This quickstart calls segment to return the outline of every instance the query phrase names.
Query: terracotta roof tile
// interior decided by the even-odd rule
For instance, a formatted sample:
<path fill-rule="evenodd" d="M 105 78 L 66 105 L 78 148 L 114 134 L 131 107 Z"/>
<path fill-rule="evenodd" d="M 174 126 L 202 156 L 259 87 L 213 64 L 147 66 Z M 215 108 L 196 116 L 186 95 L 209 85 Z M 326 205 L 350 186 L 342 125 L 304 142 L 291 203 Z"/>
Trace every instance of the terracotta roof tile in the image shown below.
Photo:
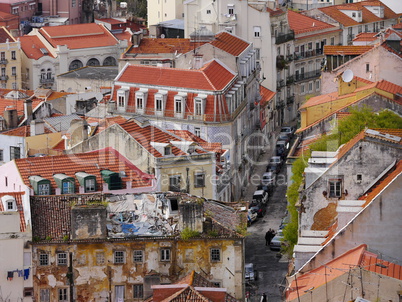
<path fill-rule="evenodd" d="M 177 50 L 178 53 L 186 53 L 205 43 L 195 42 L 191 42 L 190 39 L 176 38 L 142 38 L 138 47 L 132 47 L 126 52 L 129 54 L 153 54 L 170 53 L 174 54 Z"/>
<path fill-rule="evenodd" d="M 351 26 L 368 23 L 376 22 L 389 19 L 397 19 L 397 14 L 384 4 L 380 1 L 363 1 L 350 4 L 346 4 L 336 5 L 318 8 L 323 12 L 341 24 L 346 27 Z M 362 22 L 360 23 L 356 21 L 342 12 L 340 11 L 343 10 L 352 9 L 362 11 Z M 378 6 L 380 5 L 384 7 L 384 18 L 380 18 L 375 15 L 364 6 Z"/>
<path fill-rule="evenodd" d="M 115 33 L 114 35 L 117 39 L 122 41 L 126 40 L 127 41 L 129 46 L 131 46 L 132 45 L 131 40 L 132 36 L 130 32 L 126 31 L 122 32 L 124 33 Z"/>
<path fill-rule="evenodd" d="M 79 24 L 55 26 L 48 26 L 42 27 L 39 31 L 50 44 L 55 48 L 60 45 L 66 45 L 70 49 L 74 49 L 89 48 L 110 46 L 117 45 L 118 41 L 108 29 L 101 24 L 91 23 L 86 23 L 84 24 Z"/>
<path fill-rule="evenodd" d="M 26 137 L 30 137 L 30 126 L 22 126 L 17 128 L 3 132 L 0 134 L 14 136 Z M 52 131 L 45 127 L 45 133 L 53 133 Z"/>
<path fill-rule="evenodd" d="M 261 103 L 262 105 L 266 103 L 267 103 L 272 100 L 273 100 L 273 98 L 276 94 L 276 92 L 272 91 L 265 87 L 261 85 L 260 86 Z"/>
<path fill-rule="evenodd" d="M 0 43 L 6 43 L 8 39 L 9 42 L 16 42 L 16 41 L 12 35 L 3 27 L 0 27 Z"/>
<path fill-rule="evenodd" d="M 292 10 L 288 10 L 288 20 L 290 28 L 294 31 L 295 34 L 299 34 L 308 32 L 319 31 L 326 29 L 332 28 L 335 29 L 335 26 L 329 24 L 318 20 L 293 11 Z"/>
<path fill-rule="evenodd" d="M 0 194 L 0 198 L 7 195 L 14 197 L 20 217 L 20 232 L 25 232 L 26 230 L 26 225 L 24 213 L 23 203 L 22 199 L 23 197 L 21 196 L 25 195 L 25 192 L 1 192 Z M 4 203 L 0 202 L 0 212 L 2 212 L 4 211 L 3 204 Z"/>
<path fill-rule="evenodd" d="M 223 152 L 222 147 L 222 143 L 214 143 L 212 142 L 210 143 L 206 141 L 187 130 L 167 130 L 170 132 L 182 138 L 187 141 L 190 141 L 198 143 L 202 148 L 208 151 L 214 152 L 221 153 Z"/>
<path fill-rule="evenodd" d="M 143 187 L 147 187 L 151 185 L 149 179 L 154 177 L 143 172 L 122 156 L 115 150 L 111 148 L 91 152 L 67 155 L 63 155 L 40 157 L 33 157 L 20 159 L 16 159 L 15 162 L 22 179 L 27 186 L 31 187 L 29 179 L 29 176 L 37 175 L 51 181 L 51 192 L 54 194 L 56 186 L 53 175 L 59 173 L 63 173 L 70 177 L 74 177 L 76 191 L 78 190 L 79 184 L 75 176 L 75 172 L 84 172 L 96 176 L 97 185 L 102 183 L 100 174 L 100 170 L 108 169 L 115 172 L 125 171 L 127 177 L 122 177 L 122 181 L 132 181 L 132 188 Z"/>
<path fill-rule="evenodd" d="M 86 120 L 89 124 L 94 123 L 98 123 L 98 124 L 95 131 L 94 131 L 93 135 L 95 135 L 101 132 L 110 126 L 116 123 L 118 124 L 122 124 L 126 122 L 128 120 L 127 119 L 121 116 L 114 116 L 112 117 L 107 117 L 102 119 L 91 117 L 87 118 Z"/>
<path fill-rule="evenodd" d="M 221 90 L 227 86 L 236 77 L 234 74 L 219 63 L 217 61 L 213 60 L 200 70 L 191 70 L 183 69 L 133 65 L 128 65 L 116 79 L 117 82 L 122 82 L 144 84 L 156 86 L 175 87 L 180 87 L 194 89 L 211 90 L 209 91 Z"/>
<path fill-rule="evenodd" d="M 367 41 L 369 42 L 377 40 L 378 38 L 376 37 L 377 33 L 375 32 L 373 33 L 360 33 L 352 40 L 355 41 Z"/>
<path fill-rule="evenodd" d="M 247 42 L 227 32 L 222 32 L 217 34 L 216 33 L 214 40 L 210 42 L 210 44 L 234 56 L 238 56 L 249 47 L 250 44 Z"/>
<path fill-rule="evenodd" d="M 22 50 L 29 59 L 32 59 L 37 60 L 45 56 L 50 56 L 48 57 L 54 58 L 54 57 L 44 44 L 41 41 L 38 36 L 30 35 L 25 35 L 20 37 L 19 37 L 21 44 L 21 48 Z M 42 49 L 47 50 L 47 54 L 45 54 L 40 50 Z"/>
<path fill-rule="evenodd" d="M 366 45 L 362 46 L 358 45 L 359 46 L 353 45 L 346 46 L 338 45 L 325 45 L 324 48 L 324 55 L 360 55 L 368 51 L 374 47 L 371 45 L 366 46 Z"/>

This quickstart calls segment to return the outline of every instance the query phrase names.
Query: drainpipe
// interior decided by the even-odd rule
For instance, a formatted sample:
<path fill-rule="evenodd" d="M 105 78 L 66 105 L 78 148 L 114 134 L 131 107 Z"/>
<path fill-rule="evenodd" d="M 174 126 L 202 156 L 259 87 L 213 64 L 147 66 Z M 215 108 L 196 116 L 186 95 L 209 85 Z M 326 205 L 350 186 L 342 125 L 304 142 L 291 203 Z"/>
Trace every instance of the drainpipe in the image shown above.
<path fill-rule="evenodd" d="M 74 293 L 74 284 L 73 267 L 73 255 L 70 251 L 69 256 L 69 263 L 68 274 L 67 274 L 69 282 L 69 289 L 70 293 L 69 294 L 70 298 L 70 302 L 72 302 L 74 301 L 73 297 Z"/>
<path fill-rule="evenodd" d="M 186 171 L 186 187 L 187 187 L 186 189 L 187 193 L 191 193 L 189 192 L 190 190 L 189 175 L 189 169 L 187 166 Z"/>

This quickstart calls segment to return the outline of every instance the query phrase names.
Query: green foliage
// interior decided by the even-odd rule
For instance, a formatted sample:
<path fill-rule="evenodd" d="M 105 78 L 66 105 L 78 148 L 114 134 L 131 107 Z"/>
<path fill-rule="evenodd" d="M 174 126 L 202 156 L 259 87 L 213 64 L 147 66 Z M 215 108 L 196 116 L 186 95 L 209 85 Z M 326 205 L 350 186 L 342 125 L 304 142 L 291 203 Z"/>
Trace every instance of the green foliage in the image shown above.
<path fill-rule="evenodd" d="M 193 230 L 187 227 L 188 228 L 183 229 L 180 235 L 181 239 L 186 241 L 192 238 L 197 237 L 200 235 L 200 232 Z"/>
<path fill-rule="evenodd" d="M 64 235 L 63 237 L 63 241 L 65 241 L 65 242 L 69 240 L 69 235 Z"/>
<path fill-rule="evenodd" d="M 45 240 L 50 241 L 52 240 L 52 237 L 50 236 L 46 236 Z"/>
<path fill-rule="evenodd" d="M 247 224 L 245 223 L 241 224 L 239 224 L 236 228 L 236 232 L 244 236 L 247 236 L 248 235 L 247 228 Z"/>
<path fill-rule="evenodd" d="M 213 237 L 217 237 L 219 235 L 217 231 L 215 230 L 210 230 L 208 233 L 209 236 Z"/>
<path fill-rule="evenodd" d="M 40 241 L 40 237 L 38 236 L 33 236 L 33 242 L 39 242 Z"/>
<path fill-rule="evenodd" d="M 360 107 L 355 106 L 350 108 L 350 115 L 339 122 L 337 127 L 334 128 L 333 132 L 327 135 L 323 135 L 320 139 L 310 145 L 310 150 L 304 153 L 302 157 L 298 158 L 292 165 L 292 183 L 288 188 L 287 193 L 288 207 L 288 211 L 291 217 L 289 222 L 283 230 L 285 240 L 288 244 L 283 251 L 290 255 L 292 254 L 294 245 L 297 244 L 298 234 L 298 213 L 296 205 L 299 199 L 299 189 L 303 181 L 303 176 L 304 170 L 307 166 L 307 162 L 311 155 L 311 151 L 336 151 L 341 145 L 346 143 L 366 128 L 377 128 L 402 129 L 402 118 L 389 110 L 384 110 L 376 114 L 371 108 L 366 106 Z"/>

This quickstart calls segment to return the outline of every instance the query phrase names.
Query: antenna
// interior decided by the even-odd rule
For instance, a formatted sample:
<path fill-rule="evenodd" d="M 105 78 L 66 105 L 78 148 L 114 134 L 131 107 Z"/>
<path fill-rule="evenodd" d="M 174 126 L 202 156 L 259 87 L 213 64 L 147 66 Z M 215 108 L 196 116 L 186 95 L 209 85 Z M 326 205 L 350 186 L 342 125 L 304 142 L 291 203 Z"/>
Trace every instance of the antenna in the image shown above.
<path fill-rule="evenodd" d="M 352 70 L 348 69 L 344 71 L 342 75 L 342 80 L 347 83 L 351 81 L 353 79 L 354 75 Z"/>

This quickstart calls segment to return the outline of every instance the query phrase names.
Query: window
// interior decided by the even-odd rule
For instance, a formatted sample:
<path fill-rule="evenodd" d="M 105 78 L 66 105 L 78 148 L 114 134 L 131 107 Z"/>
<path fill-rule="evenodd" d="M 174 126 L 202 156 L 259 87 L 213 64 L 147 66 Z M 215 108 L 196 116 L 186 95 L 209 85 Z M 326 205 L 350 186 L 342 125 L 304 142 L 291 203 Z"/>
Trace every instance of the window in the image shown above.
<path fill-rule="evenodd" d="M 39 77 L 43 80 L 46 79 L 46 74 L 45 69 L 41 69 L 41 77 Z"/>
<path fill-rule="evenodd" d="M 365 32 L 366 32 L 370 31 L 368 29 L 368 25 L 365 25 Z"/>
<path fill-rule="evenodd" d="M 175 192 L 179 192 L 180 190 L 180 183 L 181 177 L 179 175 L 169 176 L 169 190 Z"/>
<path fill-rule="evenodd" d="M 133 253 L 133 262 L 143 262 L 143 251 L 141 250 L 134 250 Z"/>
<path fill-rule="evenodd" d="M 362 33 L 362 25 L 359 25 L 358 28 L 358 33 Z"/>
<path fill-rule="evenodd" d="M 313 91 L 313 82 L 309 82 L 308 85 L 308 91 L 311 92 Z"/>
<path fill-rule="evenodd" d="M 7 211 L 15 210 L 14 209 L 14 201 L 8 201 L 7 204 Z"/>
<path fill-rule="evenodd" d="M 33 288 L 31 287 L 25 287 L 24 289 L 23 296 L 26 297 L 33 297 Z"/>
<path fill-rule="evenodd" d="M 0 59 L 1 61 L 5 61 L 6 60 L 5 57 L 5 52 L 0 52 Z"/>
<path fill-rule="evenodd" d="M 71 0 L 72 7 L 75 7 L 76 5 L 76 0 Z"/>
<path fill-rule="evenodd" d="M 40 289 L 40 302 L 50 302 L 50 289 Z"/>
<path fill-rule="evenodd" d="M 362 174 L 357 174 L 356 178 L 358 182 L 361 182 L 362 180 Z"/>
<path fill-rule="evenodd" d="M 12 67 L 12 76 L 16 76 L 16 67 Z"/>
<path fill-rule="evenodd" d="M 96 182 L 94 178 L 90 178 L 85 180 L 85 192 L 92 192 L 96 191 Z"/>
<path fill-rule="evenodd" d="M 341 197 L 341 180 L 339 179 L 331 179 L 333 180 L 329 180 L 329 197 Z"/>
<path fill-rule="evenodd" d="M 70 194 L 74 193 L 74 183 L 71 181 L 65 181 L 63 182 L 62 183 L 62 194 Z"/>
<path fill-rule="evenodd" d="M 142 97 L 137 97 L 136 102 L 137 109 L 138 109 L 142 110 L 143 108 L 143 102 L 144 104 L 143 99 Z"/>
<path fill-rule="evenodd" d="M 194 176 L 194 186 L 197 187 L 205 187 L 205 173 L 203 172 L 196 172 Z"/>
<path fill-rule="evenodd" d="M 170 251 L 171 253 L 170 249 L 166 248 L 160 250 L 160 261 L 170 261 Z"/>
<path fill-rule="evenodd" d="M 12 8 L 12 14 L 17 14 L 18 16 L 18 7 L 16 8 Z"/>
<path fill-rule="evenodd" d="M 211 10 L 206 10 L 206 14 L 211 14 Z"/>
<path fill-rule="evenodd" d="M 331 37 L 330 39 L 331 43 L 330 41 L 331 45 L 335 45 L 335 37 Z"/>
<path fill-rule="evenodd" d="M 213 285 L 216 287 L 220 288 L 221 286 L 221 282 L 216 281 L 212 281 Z"/>
<path fill-rule="evenodd" d="M 96 263 L 97 265 L 101 265 L 105 264 L 105 257 L 104 252 L 97 252 L 96 255 Z"/>
<path fill-rule="evenodd" d="M 221 250 L 218 248 L 211 248 L 210 251 L 210 258 L 212 262 L 217 262 L 221 261 Z"/>
<path fill-rule="evenodd" d="M 4 77 L 6 76 L 6 68 L 2 67 L 1 70 L 1 76 Z"/>
<path fill-rule="evenodd" d="M 305 84 L 301 84 L 300 89 L 300 93 L 303 94 L 305 93 Z"/>
<path fill-rule="evenodd" d="M 118 302 L 122 302 L 124 301 L 125 293 L 125 286 L 123 285 L 116 285 L 115 288 L 115 299 L 114 301 Z"/>
<path fill-rule="evenodd" d="M 197 137 L 201 137 L 201 129 L 199 127 L 195 127 L 194 130 L 195 134 Z"/>
<path fill-rule="evenodd" d="M 155 107 L 156 111 L 162 111 L 162 108 L 163 100 L 159 98 L 158 97 L 155 101 Z"/>
<path fill-rule="evenodd" d="M 67 264 L 67 253 L 63 252 L 59 253 L 57 253 L 57 264 L 62 266 L 66 266 Z"/>
<path fill-rule="evenodd" d="M 118 106 L 121 107 L 125 107 L 125 99 L 124 95 L 119 95 L 118 98 Z"/>
<path fill-rule="evenodd" d="M 352 17 L 355 18 L 356 17 L 356 13 L 354 12 L 352 12 Z"/>
<path fill-rule="evenodd" d="M 18 147 L 10 146 L 10 160 L 17 159 L 21 158 L 20 157 L 20 147 Z"/>
<path fill-rule="evenodd" d="M 46 253 L 41 253 L 39 256 L 39 265 L 41 266 L 45 266 L 49 265 L 49 255 Z"/>
<path fill-rule="evenodd" d="M 315 84 L 316 84 L 316 88 L 315 86 L 317 92 L 318 91 L 320 90 L 320 80 L 317 80 Z"/>
<path fill-rule="evenodd" d="M 312 50 L 312 42 L 309 42 L 308 45 L 308 50 Z"/>
<path fill-rule="evenodd" d="M 16 60 L 16 51 L 11 51 L 11 58 L 12 60 Z"/>
<path fill-rule="evenodd" d="M 260 37 L 261 33 L 261 27 L 259 26 L 254 26 L 254 37 Z"/>
<path fill-rule="evenodd" d="M 50 184 L 39 184 L 38 187 L 38 195 L 50 195 Z"/>
<path fill-rule="evenodd" d="M 370 72 L 370 64 L 368 63 L 366 63 L 366 72 Z"/>
<path fill-rule="evenodd" d="M 254 48 L 255 52 L 255 54 L 256 60 L 260 60 L 260 48 Z"/>
<path fill-rule="evenodd" d="M 3 149 L 0 149 L 0 161 L 4 161 Z"/>
<path fill-rule="evenodd" d="M 50 79 L 48 80 L 52 79 L 52 72 L 50 68 L 48 68 L 47 71 L 46 75 L 47 79 Z"/>
<path fill-rule="evenodd" d="M 143 297 L 143 284 L 134 284 L 133 287 L 133 298 L 136 299 L 142 299 Z"/>
<path fill-rule="evenodd" d="M 58 301 L 67 302 L 68 300 L 68 289 L 66 288 L 59 288 L 58 291 Z"/>
<path fill-rule="evenodd" d="M 171 147 L 170 146 L 166 146 L 165 148 L 164 146 L 164 155 L 171 155 Z"/>
<path fill-rule="evenodd" d="M 198 116 L 202 115 L 203 113 L 203 101 L 200 99 L 195 99 L 195 105 L 194 114 Z"/>
<path fill-rule="evenodd" d="M 125 259 L 125 252 L 123 251 L 115 251 L 114 254 L 114 263 L 117 264 L 123 264 Z"/>
<path fill-rule="evenodd" d="M 18 83 L 14 82 L 12 84 L 12 89 L 15 90 L 17 89 L 17 84 Z"/>
<path fill-rule="evenodd" d="M 175 102 L 175 113 L 180 114 L 182 113 L 182 100 L 180 99 L 176 99 Z"/>

